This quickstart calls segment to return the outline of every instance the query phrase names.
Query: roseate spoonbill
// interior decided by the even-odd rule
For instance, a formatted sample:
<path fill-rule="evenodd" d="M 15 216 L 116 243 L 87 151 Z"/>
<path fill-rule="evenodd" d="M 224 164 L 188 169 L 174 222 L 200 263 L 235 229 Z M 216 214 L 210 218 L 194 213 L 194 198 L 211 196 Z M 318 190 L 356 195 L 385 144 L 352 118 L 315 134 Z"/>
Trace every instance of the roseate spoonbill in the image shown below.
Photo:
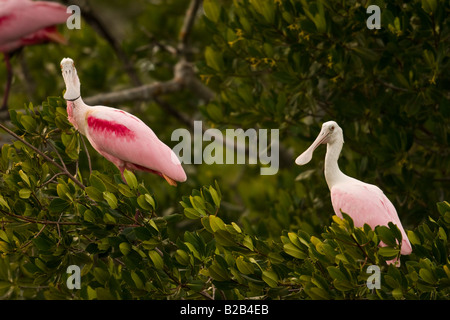
<path fill-rule="evenodd" d="M 12 77 L 12 71 L 10 63 L 10 55 L 24 46 L 32 45 L 54 41 L 52 42 L 66 43 L 62 35 L 57 32 L 56 25 L 65 22 L 70 15 L 66 12 L 67 8 L 60 4 L 54 2 L 22 0 L 0 0 L 0 50 L 3 54 L 7 70 L 7 80 L 1 109 L 5 108 L 8 98 Z"/>
<path fill-rule="evenodd" d="M 395 208 L 382 191 L 377 186 L 363 182 L 348 176 L 341 172 L 338 165 L 338 159 L 344 143 L 343 132 L 336 122 L 329 121 L 324 123 L 318 136 L 311 146 L 298 157 L 294 162 L 298 165 L 305 165 L 311 160 L 314 150 L 321 144 L 327 144 L 327 150 L 325 158 L 324 172 L 326 181 L 330 190 L 333 209 L 338 217 L 342 218 L 341 211 L 349 215 L 353 219 L 355 227 L 362 227 L 365 223 L 374 228 L 379 225 L 386 226 L 391 222 L 396 225 L 402 234 L 401 255 L 407 255 L 412 252 L 412 248 L 407 236 L 403 228 Z M 388 263 L 394 262 L 398 265 L 396 258 Z"/>
<path fill-rule="evenodd" d="M 123 174 L 125 169 L 147 171 L 162 176 L 170 184 L 176 186 L 176 181 L 181 182 L 186 181 L 186 175 L 177 156 L 168 146 L 161 142 L 152 130 L 141 120 L 128 112 L 105 106 L 89 106 L 82 101 L 80 90 L 80 81 L 73 60 L 65 57 L 61 62 L 61 68 L 66 87 L 64 98 L 67 102 L 68 119 L 78 131 L 87 137 L 93 147 L 108 160 L 117 166 L 121 173 L 122 179 L 126 181 Z"/>

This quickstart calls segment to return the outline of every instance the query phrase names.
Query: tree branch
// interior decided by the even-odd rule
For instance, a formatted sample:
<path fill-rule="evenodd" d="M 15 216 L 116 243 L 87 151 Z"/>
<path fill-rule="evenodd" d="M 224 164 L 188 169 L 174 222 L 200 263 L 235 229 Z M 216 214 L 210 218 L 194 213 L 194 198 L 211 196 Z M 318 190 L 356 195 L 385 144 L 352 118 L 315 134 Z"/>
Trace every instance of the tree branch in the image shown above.
<path fill-rule="evenodd" d="M 179 39 L 178 52 L 183 58 L 187 58 L 187 54 L 189 53 L 188 42 L 195 20 L 198 9 L 202 1 L 200 0 L 192 0 L 187 10 L 184 21 L 181 29 L 179 33 Z"/>
<path fill-rule="evenodd" d="M 174 78 L 165 82 L 156 82 L 114 92 L 100 94 L 83 99 L 88 105 L 111 104 L 118 104 L 131 101 L 145 101 L 154 100 L 157 96 L 179 92 L 185 88 L 189 89 L 202 99 L 206 101 L 214 99 L 215 93 L 205 86 L 196 77 L 192 65 L 183 59 L 174 66 Z"/>
<path fill-rule="evenodd" d="M 117 57 L 122 63 L 125 71 L 128 75 L 132 83 L 136 86 L 141 85 L 141 82 L 133 66 L 133 65 L 118 41 L 110 31 L 111 29 L 105 24 L 97 13 L 93 10 L 88 1 L 82 0 L 62 0 L 66 4 L 74 4 L 78 5 L 81 9 L 84 20 L 100 35 L 107 41 L 116 53 Z"/>
<path fill-rule="evenodd" d="M 157 82 L 123 90 L 119 91 L 102 94 L 100 94 L 84 99 L 85 103 L 91 105 L 106 104 L 118 104 L 131 101 L 146 101 L 151 100 L 157 95 L 177 92 L 181 90 L 181 83 L 174 80 L 171 80 L 166 82 Z"/>

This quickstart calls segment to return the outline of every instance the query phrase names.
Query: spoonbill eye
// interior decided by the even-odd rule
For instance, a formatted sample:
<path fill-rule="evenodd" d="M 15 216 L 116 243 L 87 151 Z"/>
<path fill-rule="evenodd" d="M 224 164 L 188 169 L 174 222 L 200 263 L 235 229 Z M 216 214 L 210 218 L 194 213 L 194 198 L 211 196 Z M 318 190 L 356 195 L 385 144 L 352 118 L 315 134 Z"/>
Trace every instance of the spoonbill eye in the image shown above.
<path fill-rule="evenodd" d="M 331 126 L 330 129 L 330 131 L 333 131 L 335 128 L 335 126 Z"/>

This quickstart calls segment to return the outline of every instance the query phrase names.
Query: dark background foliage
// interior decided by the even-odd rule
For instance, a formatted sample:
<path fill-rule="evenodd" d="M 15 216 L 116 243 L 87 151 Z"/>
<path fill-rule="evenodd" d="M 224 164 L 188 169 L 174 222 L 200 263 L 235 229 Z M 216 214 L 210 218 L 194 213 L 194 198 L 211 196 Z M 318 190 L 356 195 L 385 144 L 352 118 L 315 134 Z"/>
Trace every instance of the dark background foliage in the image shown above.
<path fill-rule="evenodd" d="M 263 298 L 302 299 L 447 299 L 450 275 L 448 258 L 449 214 L 449 138 L 450 100 L 449 84 L 450 7 L 446 1 L 305 1 L 297 0 L 191 1 L 102 1 L 79 2 L 83 24 L 80 30 L 59 29 L 69 41 L 67 46 L 50 44 L 25 48 L 12 59 L 15 75 L 9 104 L 12 129 L 19 137 L 4 133 L 1 161 L 0 297 L 7 299 L 26 298 L 97 299 L 226 299 Z M 130 111 L 145 121 L 165 143 L 172 147 L 171 134 L 177 127 L 192 130 L 193 120 L 201 120 L 206 128 L 280 129 L 280 169 L 276 175 L 262 176 L 259 165 L 184 164 L 189 180 L 174 189 L 157 176 L 141 173 L 127 175 L 128 186 L 123 183 L 116 168 L 96 153 L 67 121 L 62 93 L 64 85 L 58 66 L 64 56 L 75 60 L 85 99 Z M 293 160 L 313 142 L 323 122 L 334 119 L 343 129 L 345 142 L 339 163 L 343 173 L 379 186 L 394 204 L 413 245 L 413 255 L 403 258 L 400 269 L 384 263 L 398 254 L 396 228 L 354 229 L 350 220 L 335 220 L 328 189 L 323 174 L 324 147 L 319 148 L 308 166 L 296 167 Z M 72 264 L 82 266 L 82 289 L 68 290 L 66 267 Z M 382 287 L 378 290 L 367 289 L 367 265 L 378 264 L 382 270 Z M 381 6 L 381 30 L 366 28 L 366 9 L 371 3 Z M 120 94 L 140 85 L 162 88 L 147 97 L 123 98 Z M 188 67 L 180 87 L 168 93 L 163 90 L 177 75 L 179 65 Z M 380 240 L 391 245 L 385 249 L 376 246 Z M 6 79 L 5 68 L 0 69 L 0 79 Z M 16 139 L 31 143 L 38 152 Z M 53 162 L 42 158 L 46 153 Z"/>

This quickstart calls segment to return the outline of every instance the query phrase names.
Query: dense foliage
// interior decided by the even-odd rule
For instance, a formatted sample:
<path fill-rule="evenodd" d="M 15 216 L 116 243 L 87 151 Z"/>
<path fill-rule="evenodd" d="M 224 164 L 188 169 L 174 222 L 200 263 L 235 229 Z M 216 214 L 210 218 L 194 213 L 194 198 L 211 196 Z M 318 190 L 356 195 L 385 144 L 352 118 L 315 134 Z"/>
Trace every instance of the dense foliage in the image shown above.
<path fill-rule="evenodd" d="M 140 117 L 172 148 L 171 132 L 187 126 L 160 106 L 169 106 L 224 133 L 227 128 L 268 128 L 280 130 L 280 169 L 276 175 L 262 176 L 259 165 L 184 164 L 189 180 L 174 189 L 156 175 L 126 172 L 124 184 L 117 169 L 93 150 L 88 143 L 68 122 L 58 65 L 64 55 L 75 59 L 85 97 L 135 86 L 116 57 L 117 52 L 85 22 L 80 30 L 63 30 L 71 45 L 65 47 L 50 45 L 24 49 L 21 56 L 23 76 L 13 85 L 10 108 L 12 142 L 2 145 L 0 163 L 0 298 L 5 299 L 338 299 L 449 299 L 450 291 L 449 235 L 450 231 L 449 176 L 450 100 L 449 85 L 450 5 L 445 1 L 374 1 L 363 3 L 356 1 L 249 0 L 239 1 L 204 0 L 190 37 L 188 59 L 196 68 L 198 78 L 216 93 L 214 99 L 207 101 L 187 89 L 149 101 L 129 101 L 127 109 Z M 344 130 L 345 143 L 339 164 L 343 172 L 382 188 L 395 205 L 414 249 L 410 256 L 401 256 L 400 268 L 386 262 L 398 256 L 400 235 L 396 226 L 355 228 L 347 215 L 343 221 L 334 215 L 322 170 L 325 147 L 318 150 L 308 167 L 294 167 L 295 156 L 307 148 L 327 120 L 336 120 Z M 179 45 L 179 33 L 189 3 L 174 0 L 153 4 L 141 0 L 125 6 L 119 1 L 100 1 L 98 7 L 105 20 L 118 19 L 117 35 L 143 83 L 170 80 L 179 56 L 171 51 Z M 366 7 L 372 3 L 381 7 L 381 30 L 366 28 Z M 81 268 L 81 289 L 69 289 L 67 268 L 73 264 Z M 380 288 L 368 289 L 371 265 L 380 267 Z M 22 92 L 31 91 L 29 79 L 38 79 L 29 100 Z M 380 240 L 389 246 L 378 247 Z"/>

